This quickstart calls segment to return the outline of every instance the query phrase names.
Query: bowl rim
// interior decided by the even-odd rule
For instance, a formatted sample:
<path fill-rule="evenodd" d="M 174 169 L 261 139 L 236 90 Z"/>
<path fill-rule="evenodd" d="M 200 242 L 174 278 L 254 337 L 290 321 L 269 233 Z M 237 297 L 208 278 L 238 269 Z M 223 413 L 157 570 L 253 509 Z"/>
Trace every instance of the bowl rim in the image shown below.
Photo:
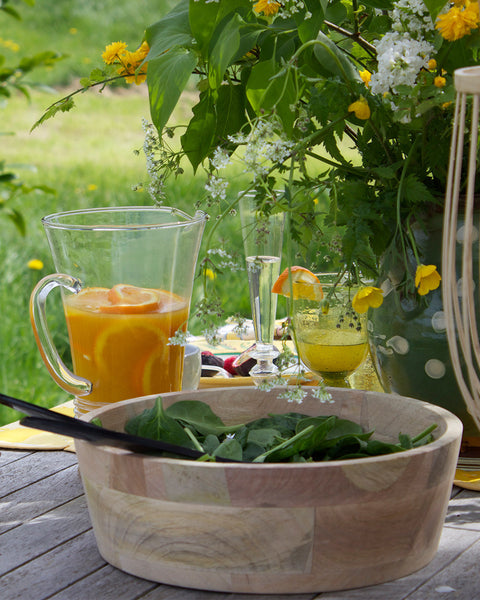
<path fill-rule="evenodd" d="M 461 420 L 455 415 L 446 409 L 428 402 L 410 397 L 367 390 L 353 390 L 364 394 L 375 396 L 393 396 L 399 399 L 417 403 L 434 413 L 438 414 L 445 422 L 445 431 L 430 443 L 419 447 L 405 450 L 401 452 L 346 460 L 337 460 L 296 463 L 268 462 L 264 463 L 242 462 L 229 463 L 225 462 L 201 461 L 185 458 L 174 458 L 144 454 L 110 446 L 95 445 L 90 442 L 82 440 L 75 440 L 75 444 L 90 446 L 95 446 L 95 449 L 115 456 L 130 456 L 138 460 L 144 460 L 166 462 L 171 465 L 195 465 L 199 468 L 236 469 L 254 469 L 279 468 L 296 469 L 303 468 L 310 469 L 314 468 L 319 469 L 337 467 L 356 466 L 373 463 L 373 461 L 381 463 L 390 461 L 394 458 L 403 458 L 408 459 L 433 452 L 456 441 L 460 444 L 463 428 Z M 200 390 L 173 392 L 149 395 L 128 399 L 99 408 L 80 416 L 81 420 L 89 421 L 100 416 L 114 407 L 122 405 L 136 404 L 142 401 L 154 399 L 158 397 L 173 397 L 185 394 L 189 395 L 208 392 L 228 392 L 234 390 L 259 389 L 254 386 L 230 386 L 212 389 L 204 388 Z M 338 389 L 338 388 L 325 388 L 330 391 Z M 308 392 L 309 386 L 303 386 Z"/>

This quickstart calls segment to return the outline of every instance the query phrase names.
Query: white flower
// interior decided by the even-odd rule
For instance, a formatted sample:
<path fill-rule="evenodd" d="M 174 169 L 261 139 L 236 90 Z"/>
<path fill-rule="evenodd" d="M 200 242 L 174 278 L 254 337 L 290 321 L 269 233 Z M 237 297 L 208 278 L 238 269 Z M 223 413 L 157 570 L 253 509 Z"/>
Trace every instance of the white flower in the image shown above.
<path fill-rule="evenodd" d="M 398 86 L 408 86 L 413 87 L 416 83 L 418 75 L 422 69 L 427 67 L 428 62 L 435 49 L 433 42 L 435 33 L 434 26 L 428 10 L 423 0 L 398 0 L 391 11 L 392 27 L 376 45 L 378 64 L 378 71 L 371 76 L 370 88 L 373 93 L 382 95 L 388 93 L 395 95 L 398 91 Z M 391 107 L 396 111 L 396 99 L 393 95 Z M 405 115 L 402 119 L 410 119 L 409 115 Z"/>
<path fill-rule="evenodd" d="M 214 155 L 211 161 L 212 166 L 217 170 L 220 170 L 225 168 L 231 163 L 231 159 L 229 154 L 225 150 L 220 147 L 217 147 L 214 152 Z"/>
<path fill-rule="evenodd" d="M 221 199 L 219 200 L 225 200 L 226 196 L 226 191 L 230 182 L 222 178 L 210 175 L 208 180 L 204 187 L 209 194 L 213 200 Z"/>
<path fill-rule="evenodd" d="M 426 67 L 431 54 L 434 50 L 433 45 L 424 40 L 415 40 L 407 33 L 401 34 L 394 31 L 387 32 L 377 45 L 378 59 L 378 71 L 371 76 L 370 87 L 374 94 L 383 94 L 387 92 L 396 92 L 397 86 L 402 85 L 414 86 L 418 75 L 421 69 Z"/>
<path fill-rule="evenodd" d="M 289 155 L 291 148 L 295 145 L 292 141 L 285 139 L 279 137 L 275 132 L 273 123 L 269 121 L 258 120 L 247 135 L 230 136 L 230 141 L 239 144 L 245 144 L 245 149 L 243 160 L 245 167 L 244 171 L 252 173 L 254 181 L 258 177 L 262 177 L 268 174 L 274 164 L 284 162 Z"/>

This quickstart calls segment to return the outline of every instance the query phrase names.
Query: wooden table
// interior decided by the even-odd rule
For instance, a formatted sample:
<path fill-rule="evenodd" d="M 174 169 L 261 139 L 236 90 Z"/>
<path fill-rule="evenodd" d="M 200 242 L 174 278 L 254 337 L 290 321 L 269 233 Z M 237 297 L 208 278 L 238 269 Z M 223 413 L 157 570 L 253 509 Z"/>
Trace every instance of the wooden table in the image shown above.
<path fill-rule="evenodd" d="M 438 553 L 430 565 L 411 575 L 393 582 L 361 589 L 316 594 L 263 596 L 220 593 L 182 589 L 154 583 L 131 576 L 107 564 L 98 553 L 87 510 L 75 454 L 56 451 L 30 452 L 2 450 L 0 454 L 0 600 L 179 600 L 315 600 L 440 600 L 474 600 L 480 597 L 480 493 L 454 487 Z"/>

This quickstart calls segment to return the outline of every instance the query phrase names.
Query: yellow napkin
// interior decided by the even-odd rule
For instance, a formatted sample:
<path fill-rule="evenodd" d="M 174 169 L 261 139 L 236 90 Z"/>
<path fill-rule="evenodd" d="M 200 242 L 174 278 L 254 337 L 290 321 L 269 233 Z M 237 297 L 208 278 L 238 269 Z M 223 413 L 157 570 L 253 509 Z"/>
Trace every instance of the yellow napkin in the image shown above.
<path fill-rule="evenodd" d="M 454 484 L 465 489 L 476 491 L 480 491 L 480 470 L 476 471 L 468 471 L 460 469 L 456 469 Z"/>
<path fill-rule="evenodd" d="M 74 452 L 75 450 L 73 440 L 70 436 L 64 436 L 22 426 L 18 421 L 0 427 L 0 448 L 11 449 L 34 450 L 64 450 Z M 72 400 L 51 409 L 52 410 L 66 415 L 73 416 L 74 414 L 73 400 Z"/>

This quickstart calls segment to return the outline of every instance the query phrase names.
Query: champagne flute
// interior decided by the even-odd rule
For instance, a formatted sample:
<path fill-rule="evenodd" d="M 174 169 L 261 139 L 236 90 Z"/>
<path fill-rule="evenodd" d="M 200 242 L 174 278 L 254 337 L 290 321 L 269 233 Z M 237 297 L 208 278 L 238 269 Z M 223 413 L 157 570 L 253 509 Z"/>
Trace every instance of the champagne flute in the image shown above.
<path fill-rule="evenodd" d="M 367 316 L 356 312 L 352 306 L 352 300 L 360 286 L 350 285 L 344 282 L 334 283 L 336 275 L 324 274 L 318 276 L 321 283 L 301 284 L 302 288 L 296 291 L 298 284 L 293 283 L 293 325 L 297 351 L 302 362 L 316 375 L 322 378 L 326 385 L 336 387 L 351 387 L 348 379 L 363 362 L 368 354 Z"/>
<path fill-rule="evenodd" d="M 240 198 L 239 204 L 250 294 L 251 308 L 256 341 L 254 350 L 250 351 L 250 356 L 257 360 L 257 364 L 249 372 L 256 386 L 278 376 L 279 371 L 273 361 L 280 354 L 273 343 L 277 301 L 277 295 L 271 293 L 273 284 L 279 276 L 283 241 L 284 213 L 276 213 L 267 217 L 257 210 L 256 198 L 255 194 L 247 194 Z"/>

